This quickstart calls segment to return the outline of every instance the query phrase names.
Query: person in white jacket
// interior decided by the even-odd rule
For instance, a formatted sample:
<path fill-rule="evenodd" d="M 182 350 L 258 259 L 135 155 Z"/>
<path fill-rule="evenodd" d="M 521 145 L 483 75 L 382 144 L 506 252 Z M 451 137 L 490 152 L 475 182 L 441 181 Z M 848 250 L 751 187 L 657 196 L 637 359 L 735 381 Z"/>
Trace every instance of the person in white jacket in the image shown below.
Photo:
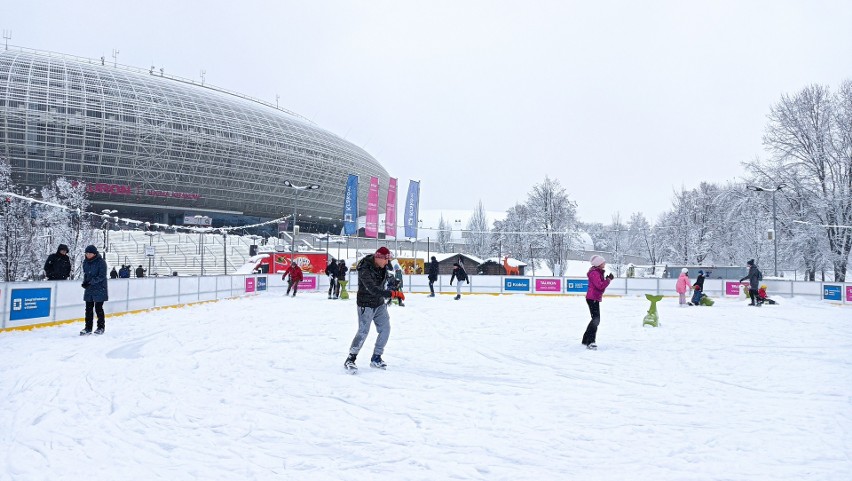
<path fill-rule="evenodd" d="M 686 306 L 686 292 L 689 290 L 691 283 L 688 276 L 688 268 L 683 268 L 679 277 L 676 284 L 676 290 L 679 295 L 679 302 L 680 306 Z"/>

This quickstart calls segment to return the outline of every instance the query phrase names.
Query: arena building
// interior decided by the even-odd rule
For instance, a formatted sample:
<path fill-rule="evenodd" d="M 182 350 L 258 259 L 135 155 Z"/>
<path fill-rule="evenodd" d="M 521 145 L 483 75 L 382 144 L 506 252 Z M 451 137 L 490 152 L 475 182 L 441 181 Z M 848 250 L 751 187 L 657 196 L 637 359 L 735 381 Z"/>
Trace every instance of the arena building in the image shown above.
<path fill-rule="evenodd" d="M 348 174 L 360 175 L 359 210 L 365 212 L 370 176 L 380 178 L 380 199 L 386 195 L 389 174 L 369 153 L 302 117 L 268 103 L 194 81 L 171 76 L 154 67 L 144 70 L 100 60 L 16 48 L 0 52 L 0 155 L 7 157 L 12 167 L 13 181 L 19 186 L 39 189 L 58 176 L 86 183 L 95 210 L 116 209 L 121 216 L 181 225 L 185 216 L 206 216 L 213 219 L 213 225 L 237 225 L 260 219 L 272 219 L 291 214 L 296 206 L 302 231 L 340 231 L 344 192 Z M 285 186 L 287 179 L 295 186 L 320 185 L 317 190 L 299 190 Z"/>

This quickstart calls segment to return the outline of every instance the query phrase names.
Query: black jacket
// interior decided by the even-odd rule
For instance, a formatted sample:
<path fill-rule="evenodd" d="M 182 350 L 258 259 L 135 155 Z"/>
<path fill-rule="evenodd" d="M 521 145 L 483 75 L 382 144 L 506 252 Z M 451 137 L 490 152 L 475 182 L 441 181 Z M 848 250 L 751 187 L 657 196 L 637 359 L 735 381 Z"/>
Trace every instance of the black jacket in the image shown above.
<path fill-rule="evenodd" d="M 344 265 L 342 265 L 338 264 L 337 270 L 336 272 L 336 276 L 338 280 L 344 280 L 346 279 L 346 275 L 349 269 Z"/>
<path fill-rule="evenodd" d="M 439 274 L 439 264 L 437 260 L 433 260 L 429 262 L 428 271 L 428 279 L 432 282 L 436 282 Z"/>
<path fill-rule="evenodd" d="M 58 253 L 62 250 L 68 251 L 68 247 L 64 244 L 59 246 L 56 253 L 49 255 L 44 266 L 45 275 L 48 280 L 66 280 L 69 278 L 71 271 L 71 264 L 69 256 Z"/>
<path fill-rule="evenodd" d="M 456 279 L 460 282 L 467 281 L 468 277 L 463 267 L 459 266 L 454 269 L 452 276 L 450 280 L 450 285 L 452 285 L 454 279 Z"/>
<path fill-rule="evenodd" d="M 378 307 L 384 303 L 385 299 L 391 297 L 390 291 L 382 287 L 386 284 L 387 272 L 386 268 L 379 268 L 375 263 L 373 255 L 368 255 L 357 264 L 358 279 L 357 306 L 374 308 Z"/>
<path fill-rule="evenodd" d="M 756 265 L 752 264 L 750 267 L 747 275 L 739 280 L 741 282 L 748 279 L 750 283 L 750 289 L 757 290 L 762 279 L 762 274 Z"/>
<path fill-rule="evenodd" d="M 136 268 L 135 273 L 137 278 L 141 278 L 144 277 L 144 269 L 140 266 Z"/>
<path fill-rule="evenodd" d="M 695 283 L 692 285 L 698 287 L 698 290 L 703 291 L 703 287 L 705 278 L 703 275 L 699 274 L 697 278 Z"/>
<path fill-rule="evenodd" d="M 326 275 L 336 278 L 338 270 L 338 265 L 336 261 L 333 261 L 326 267 L 325 272 Z"/>

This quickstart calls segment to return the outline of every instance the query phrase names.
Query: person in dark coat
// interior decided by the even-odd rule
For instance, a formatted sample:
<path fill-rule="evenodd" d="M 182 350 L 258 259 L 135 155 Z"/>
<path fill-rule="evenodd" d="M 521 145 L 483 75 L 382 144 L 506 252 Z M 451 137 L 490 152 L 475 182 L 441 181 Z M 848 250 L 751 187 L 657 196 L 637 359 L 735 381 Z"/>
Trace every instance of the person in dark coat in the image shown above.
<path fill-rule="evenodd" d="M 122 265 L 118 272 L 119 276 L 119 278 L 130 278 L 130 266 L 128 265 Z"/>
<path fill-rule="evenodd" d="M 140 265 L 136 268 L 135 273 L 135 274 L 137 278 L 141 278 L 145 276 L 145 269 L 141 266 L 143 265 Z"/>
<path fill-rule="evenodd" d="M 693 285 L 693 295 L 690 304 L 696 306 L 700 305 L 700 301 L 702 296 L 703 291 L 703 287 L 705 278 L 703 270 L 699 270 L 697 279 Z"/>
<path fill-rule="evenodd" d="M 339 292 L 340 288 L 337 277 L 338 265 L 337 261 L 332 257 L 330 261 L 325 270 L 325 274 L 329 277 L 329 282 L 328 299 L 335 299 L 339 296 Z"/>
<path fill-rule="evenodd" d="M 435 256 L 432 256 L 428 267 L 427 272 L 429 283 L 430 293 L 429 297 L 435 297 L 435 293 L 433 285 L 437 281 L 438 277 L 439 269 L 439 264 Z"/>
<path fill-rule="evenodd" d="M 750 306 L 760 306 L 763 304 L 759 302 L 758 291 L 761 279 L 763 279 L 762 274 L 755 263 L 754 258 L 746 262 L 749 269 L 747 275 L 740 280 L 741 283 L 747 279 L 749 280 L 749 294 L 751 301 Z"/>
<path fill-rule="evenodd" d="M 44 266 L 44 270 L 47 280 L 66 280 L 70 277 L 71 269 L 71 263 L 67 254 L 69 250 L 66 244 L 60 244 L 56 253 L 49 255 Z"/>
<path fill-rule="evenodd" d="M 347 279 L 345 278 L 349 269 L 347 267 L 345 261 L 341 259 L 338 264 L 336 277 L 339 285 L 339 281 Z M 339 294 L 339 288 L 338 291 Z"/>
<path fill-rule="evenodd" d="M 107 270 L 107 263 L 100 255 L 94 245 L 88 245 L 85 250 L 86 259 L 82 262 L 84 275 L 82 285 L 84 289 L 85 313 L 85 326 L 80 335 L 87 335 L 92 334 L 93 320 L 93 314 L 96 313 L 98 318 L 97 327 L 94 333 L 99 335 L 104 333 L 105 327 L 105 316 L 102 303 L 108 301 Z"/>
<path fill-rule="evenodd" d="M 450 285 L 452 285 L 454 279 L 457 280 L 456 288 L 457 294 L 454 300 L 459 300 L 461 297 L 461 285 L 463 281 L 467 281 L 468 285 L 470 282 L 468 276 L 464 268 L 463 263 L 457 262 L 453 264 L 454 266 L 453 272 L 450 281 Z"/>
<path fill-rule="evenodd" d="M 355 361 L 365 341 L 369 334 L 371 322 L 375 324 L 378 335 L 371 359 L 370 366 L 376 368 L 385 369 L 387 365 L 381 357 L 389 338 L 390 330 L 389 316 L 385 299 L 389 298 L 406 299 L 402 291 L 391 291 L 384 288 L 388 275 L 387 265 L 392 256 L 388 248 L 382 245 L 373 255 L 368 255 L 357 264 L 358 279 L 357 303 L 358 315 L 358 330 L 350 346 L 349 354 L 344 364 L 345 368 L 350 371 L 357 371 Z"/>
<path fill-rule="evenodd" d="M 118 274 L 118 273 L 115 267 L 114 266 L 110 272 L 110 279 L 115 279 L 119 277 Z"/>

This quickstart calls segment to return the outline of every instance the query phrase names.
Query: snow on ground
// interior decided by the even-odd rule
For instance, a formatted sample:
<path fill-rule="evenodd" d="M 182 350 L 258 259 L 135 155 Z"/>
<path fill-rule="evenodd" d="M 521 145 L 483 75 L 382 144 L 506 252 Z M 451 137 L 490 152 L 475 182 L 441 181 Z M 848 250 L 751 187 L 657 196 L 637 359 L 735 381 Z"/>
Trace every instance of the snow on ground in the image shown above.
<path fill-rule="evenodd" d="M 578 343 L 589 317 L 583 298 L 470 295 L 457 302 L 449 296 L 410 295 L 405 307 L 391 307 L 392 333 L 385 355 L 387 372 L 367 367 L 376 332 L 372 332 L 359 358 L 360 374 L 348 375 L 341 368 L 356 327 L 355 301 L 328 301 L 323 294 L 302 293 L 295 299 L 275 294 L 109 318 L 106 336 L 78 337 L 79 324 L 0 334 L 0 480 L 296 479 L 651 480 L 848 480 L 852 469 L 852 309 L 805 299 L 781 299 L 781 306 L 747 307 L 743 301 L 721 299 L 712 307 L 679 308 L 671 297 L 660 302 L 661 328 L 641 327 L 648 301 L 640 297 L 604 299 L 598 352 L 587 351 Z"/>

